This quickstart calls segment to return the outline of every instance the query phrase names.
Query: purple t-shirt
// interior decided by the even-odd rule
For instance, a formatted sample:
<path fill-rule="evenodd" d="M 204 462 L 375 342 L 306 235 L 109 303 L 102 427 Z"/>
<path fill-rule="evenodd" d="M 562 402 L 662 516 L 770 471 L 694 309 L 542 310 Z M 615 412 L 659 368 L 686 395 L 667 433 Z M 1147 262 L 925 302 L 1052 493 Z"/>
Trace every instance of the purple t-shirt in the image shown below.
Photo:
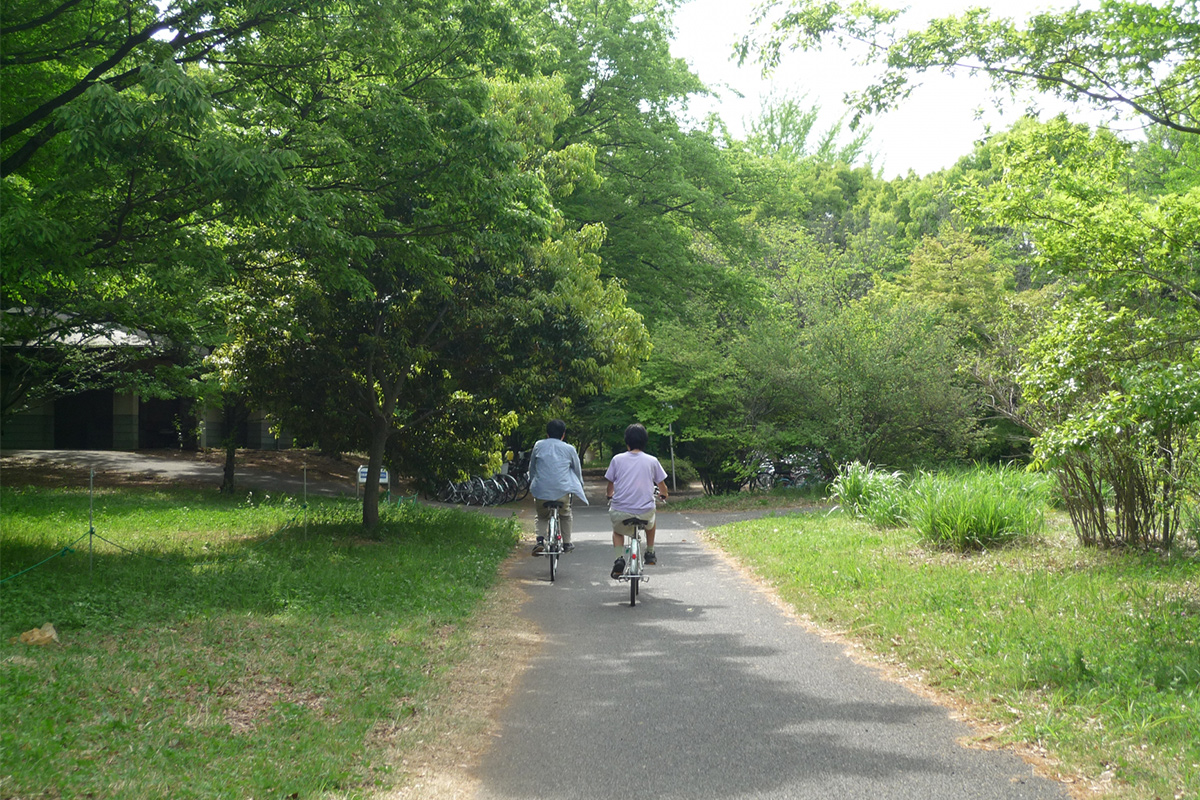
<path fill-rule="evenodd" d="M 654 489 L 657 484 L 665 480 L 667 474 L 656 457 L 640 451 L 631 451 L 617 455 L 613 458 L 605 475 L 605 479 L 614 483 L 614 491 L 611 509 L 638 515 L 655 509 Z"/>

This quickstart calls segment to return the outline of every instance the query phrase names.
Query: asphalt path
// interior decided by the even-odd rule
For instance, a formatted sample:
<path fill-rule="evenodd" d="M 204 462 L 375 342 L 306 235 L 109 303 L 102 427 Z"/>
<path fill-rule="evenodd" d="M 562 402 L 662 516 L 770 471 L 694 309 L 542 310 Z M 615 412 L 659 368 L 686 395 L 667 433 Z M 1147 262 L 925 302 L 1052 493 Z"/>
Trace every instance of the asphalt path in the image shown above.
<path fill-rule="evenodd" d="M 1069 797 L 1058 783 L 1035 776 L 1031 767 L 1011 752 L 968 748 L 958 743 L 974 733 L 939 707 L 846 655 L 844 646 L 808 631 L 697 535 L 701 529 L 734 517 L 658 511 L 657 566 L 649 567 L 636 606 L 630 608 L 628 585 L 608 578 L 614 557 L 606 509 L 601 505 L 575 508 L 574 552 L 561 558 L 555 582 L 550 583 L 547 559 L 530 556 L 512 572 L 529 596 L 520 613 L 545 641 L 500 713 L 498 734 L 476 768 L 477 800 L 554 797 L 564 800 L 627 797 L 664 799 L 759 798 L 1004 800 Z"/>

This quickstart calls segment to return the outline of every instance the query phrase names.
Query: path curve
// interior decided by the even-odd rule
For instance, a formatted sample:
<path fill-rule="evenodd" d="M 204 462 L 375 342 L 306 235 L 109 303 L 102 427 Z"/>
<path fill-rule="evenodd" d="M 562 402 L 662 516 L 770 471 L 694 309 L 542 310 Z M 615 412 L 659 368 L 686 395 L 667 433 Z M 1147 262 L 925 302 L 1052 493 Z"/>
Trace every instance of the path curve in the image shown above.
<path fill-rule="evenodd" d="M 974 731 L 944 709 L 846 655 L 844 646 L 809 631 L 699 535 L 713 517 L 659 510 L 658 560 L 635 608 L 628 605 L 628 587 L 607 577 L 614 556 L 603 506 L 576 509 L 575 551 L 561 560 L 556 582 L 550 584 L 545 559 L 528 557 L 507 572 L 529 595 L 518 613 L 530 630 L 538 630 L 542 644 L 499 711 L 491 744 L 470 770 L 475 800 L 520 800 L 549 797 L 582 800 L 628 796 L 688 800 L 740 797 L 814 799 L 886 798 L 1003 800 L 1067 798 L 1065 787 L 1042 777 L 1013 752 L 965 748 Z"/>

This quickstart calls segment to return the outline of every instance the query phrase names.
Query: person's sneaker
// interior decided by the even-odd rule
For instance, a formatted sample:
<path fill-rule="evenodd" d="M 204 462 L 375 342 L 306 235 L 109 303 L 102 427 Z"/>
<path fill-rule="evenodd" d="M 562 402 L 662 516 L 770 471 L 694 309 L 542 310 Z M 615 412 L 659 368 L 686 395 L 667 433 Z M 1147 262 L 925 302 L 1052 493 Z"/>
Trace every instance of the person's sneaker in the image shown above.
<path fill-rule="evenodd" d="M 644 560 L 645 565 L 656 565 L 656 556 L 654 550 L 650 550 L 645 553 Z"/>
<path fill-rule="evenodd" d="M 563 552 L 570 552 L 574 550 L 576 546 L 572 543 L 568 542 L 563 544 Z"/>
<path fill-rule="evenodd" d="M 538 537 L 537 543 L 533 549 L 531 555 L 536 556 L 543 554 L 545 551 L 545 546 L 543 537 Z"/>
<path fill-rule="evenodd" d="M 620 557 L 615 560 L 612 570 L 610 574 L 613 579 L 617 579 L 621 577 L 625 571 L 626 563 L 624 557 Z"/>

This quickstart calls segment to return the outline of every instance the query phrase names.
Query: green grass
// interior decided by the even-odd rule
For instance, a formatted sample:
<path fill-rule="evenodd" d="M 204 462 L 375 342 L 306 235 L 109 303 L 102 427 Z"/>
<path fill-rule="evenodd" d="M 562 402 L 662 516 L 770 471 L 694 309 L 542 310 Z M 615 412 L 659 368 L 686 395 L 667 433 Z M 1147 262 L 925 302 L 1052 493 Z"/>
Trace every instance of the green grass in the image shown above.
<path fill-rule="evenodd" d="M 514 521 L 411 505 L 387 508 L 381 527 L 367 538 L 357 524 L 358 508 L 354 502 L 315 502 L 307 510 L 292 502 L 237 503 L 186 491 L 107 491 L 96 496 L 95 539 L 88 536 L 88 498 L 83 492 L 3 489 L 0 549 L 0 704 L 0 796 L 131 798 L 317 797 L 332 792 L 353 795 L 390 782 L 378 734 L 417 712 L 463 622 L 478 605 L 517 538 Z M 62 644 L 41 647 L 10 643 L 10 638 L 46 622 L 56 625 Z M 51 556 L 43 565 L 12 578 L 8 577 Z"/>
<path fill-rule="evenodd" d="M 744 491 L 734 494 L 691 497 L 684 500 L 673 494 L 664 506 L 660 506 L 660 511 L 751 511 L 765 509 L 778 509 L 803 508 L 821 505 L 826 505 L 830 502 L 824 487 L 806 487 L 804 488 L 775 488 L 768 491 Z"/>
<path fill-rule="evenodd" d="M 905 484 L 905 476 L 899 472 L 886 472 L 874 468 L 869 464 L 854 462 L 842 468 L 830 488 L 831 495 L 838 506 L 861 518 L 867 519 L 879 527 L 891 527 L 903 524 L 909 510 L 908 502 L 910 497 Z"/>
<path fill-rule="evenodd" d="M 1052 515 L 1048 533 L 995 550 L 958 554 L 933 546 L 912 528 L 882 529 L 846 514 L 778 516 L 716 529 L 714 539 L 775 586 L 785 600 L 819 624 L 842 630 L 884 657 L 922 671 L 927 682 L 968 702 L 976 716 L 1001 725 L 1006 741 L 1037 743 L 1061 760 L 1063 772 L 1098 779 L 1111 771 L 1116 798 L 1200 798 L 1200 563 L 1193 553 L 1163 555 L 1086 550 L 1077 546 L 1063 514 Z"/>
<path fill-rule="evenodd" d="M 1009 468 L 993 468 L 977 467 L 970 470 L 920 474 L 910 485 L 904 503 L 907 520 L 927 542 L 960 550 L 993 548 L 1040 534 L 1044 527 L 1045 514 L 1052 495 L 1050 477 Z"/>

